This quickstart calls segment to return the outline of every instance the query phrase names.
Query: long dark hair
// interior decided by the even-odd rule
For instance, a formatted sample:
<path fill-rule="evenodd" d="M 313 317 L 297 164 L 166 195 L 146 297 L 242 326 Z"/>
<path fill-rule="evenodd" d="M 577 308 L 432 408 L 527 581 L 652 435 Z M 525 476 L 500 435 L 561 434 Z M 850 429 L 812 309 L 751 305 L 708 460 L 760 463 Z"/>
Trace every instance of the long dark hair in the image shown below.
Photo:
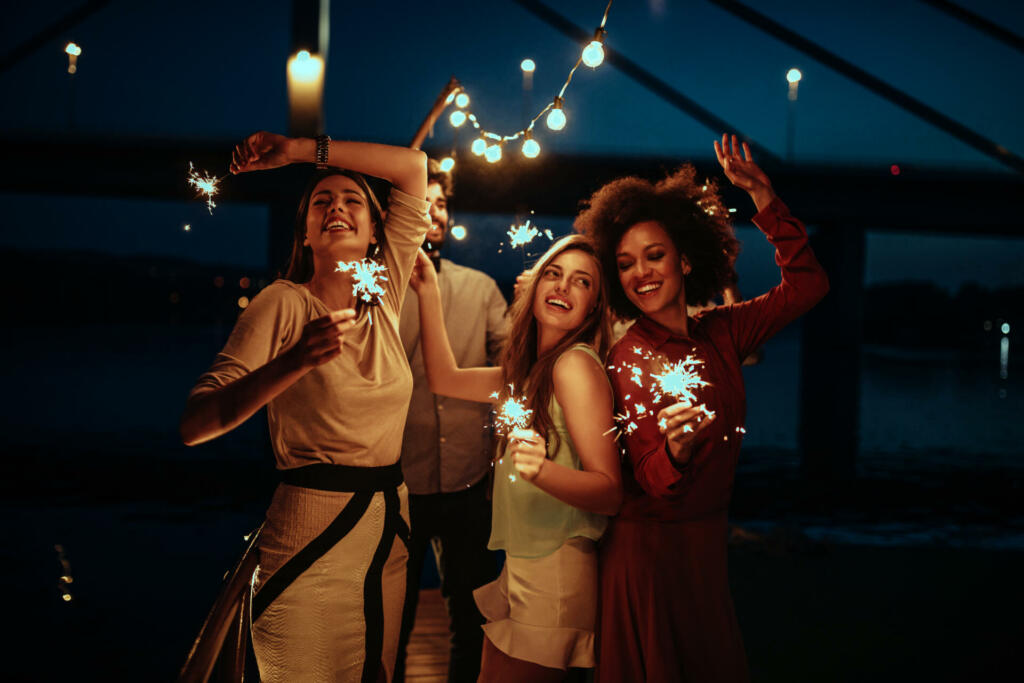
<path fill-rule="evenodd" d="M 606 280 L 596 251 L 590 239 L 582 235 L 574 234 L 563 238 L 554 243 L 530 271 L 529 280 L 510 308 L 510 330 L 502 350 L 500 364 L 503 371 L 504 386 L 513 385 L 517 392 L 525 392 L 529 409 L 533 411 L 535 429 L 558 448 L 559 439 L 548 411 L 553 391 L 553 367 L 562 353 L 575 344 L 586 343 L 596 348 L 600 358 L 604 359 L 610 340 L 610 329 L 607 312 L 608 301 Z M 595 284 L 597 294 L 595 304 L 578 328 L 570 332 L 552 348 L 538 356 L 538 327 L 533 308 L 538 284 L 546 267 L 559 255 L 570 250 L 578 250 L 592 257 L 597 270 Z"/>
<path fill-rule="evenodd" d="M 384 228 L 384 211 L 376 195 L 363 175 L 347 169 L 332 168 L 324 170 L 319 170 L 314 173 L 302 195 L 295 220 L 292 249 L 283 278 L 299 284 L 309 282 L 314 273 L 314 262 L 311 248 L 304 244 L 306 233 L 306 223 L 312 195 L 318 184 L 327 177 L 338 175 L 350 178 L 357 184 L 364 194 L 368 204 L 377 245 L 370 244 L 365 257 L 370 258 L 376 253 L 382 253 L 386 240 Z"/>

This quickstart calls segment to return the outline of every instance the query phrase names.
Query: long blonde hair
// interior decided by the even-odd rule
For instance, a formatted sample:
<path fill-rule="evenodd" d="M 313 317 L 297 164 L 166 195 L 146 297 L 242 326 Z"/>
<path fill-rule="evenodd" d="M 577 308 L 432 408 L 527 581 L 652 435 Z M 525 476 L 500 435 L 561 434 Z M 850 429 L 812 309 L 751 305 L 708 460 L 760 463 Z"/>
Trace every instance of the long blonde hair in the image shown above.
<path fill-rule="evenodd" d="M 605 357 L 610 340 L 610 328 L 607 309 L 608 300 L 606 279 L 603 275 L 601 263 L 591 240 L 586 236 L 575 234 L 564 237 L 553 244 L 530 271 L 530 277 L 510 308 L 510 330 L 500 356 L 505 386 L 513 385 L 517 392 L 525 392 L 529 409 L 533 411 L 535 429 L 546 439 L 552 439 L 557 451 L 559 440 L 548 410 L 553 392 L 553 367 L 563 352 L 575 344 L 586 343 L 594 347 L 601 359 Z M 596 269 L 597 298 L 594 306 L 579 327 L 565 335 L 555 346 L 538 356 L 538 327 L 533 308 L 538 284 L 546 267 L 561 254 L 570 250 L 582 251 L 593 259 Z"/>

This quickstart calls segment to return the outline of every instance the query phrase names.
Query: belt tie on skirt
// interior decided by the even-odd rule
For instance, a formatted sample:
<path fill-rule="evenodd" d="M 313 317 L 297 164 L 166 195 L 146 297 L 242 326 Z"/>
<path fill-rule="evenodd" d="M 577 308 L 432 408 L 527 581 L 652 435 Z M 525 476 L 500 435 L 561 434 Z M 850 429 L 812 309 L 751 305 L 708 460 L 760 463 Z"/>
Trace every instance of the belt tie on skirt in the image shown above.
<path fill-rule="evenodd" d="M 400 502 L 397 489 L 403 482 L 400 463 L 379 467 L 357 467 L 320 463 L 281 471 L 281 483 L 312 489 L 340 492 L 353 492 L 353 496 L 328 527 L 280 567 L 253 597 L 251 611 L 253 621 L 300 575 L 351 531 L 366 512 L 376 492 L 382 492 L 385 500 L 385 521 L 383 531 L 369 568 L 364 586 L 364 614 L 367 624 L 367 634 L 380 634 L 382 629 L 382 597 L 380 576 L 396 536 L 408 545 L 409 529 L 400 512 Z M 379 649 L 380 645 L 367 642 L 368 650 Z"/>

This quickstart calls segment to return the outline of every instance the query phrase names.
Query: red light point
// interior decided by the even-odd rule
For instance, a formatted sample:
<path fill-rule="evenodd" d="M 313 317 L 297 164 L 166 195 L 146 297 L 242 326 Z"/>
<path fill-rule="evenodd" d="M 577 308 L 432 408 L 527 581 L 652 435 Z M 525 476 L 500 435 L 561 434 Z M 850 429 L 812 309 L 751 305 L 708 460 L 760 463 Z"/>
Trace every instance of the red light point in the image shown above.
<path fill-rule="evenodd" d="M 893 164 L 890 168 L 890 172 L 893 176 L 897 176 L 900 175 L 901 171 L 899 165 Z"/>

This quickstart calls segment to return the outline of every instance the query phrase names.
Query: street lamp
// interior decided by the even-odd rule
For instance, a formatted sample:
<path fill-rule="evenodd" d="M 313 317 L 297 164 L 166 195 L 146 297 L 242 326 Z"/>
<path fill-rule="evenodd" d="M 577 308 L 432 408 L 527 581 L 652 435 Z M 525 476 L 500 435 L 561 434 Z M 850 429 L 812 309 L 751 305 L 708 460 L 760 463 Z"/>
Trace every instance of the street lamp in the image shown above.
<path fill-rule="evenodd" d="M 798 96 L 798 88 L 802 75 L 801 71 L 796 68 L 790 68 L 786 75 L 786 79 L 788 83 L 788 102 L 786 136 L 786 149 L 787 161 L 792 162 L 794 158 L 796 115 L 796 104 Z"/>

